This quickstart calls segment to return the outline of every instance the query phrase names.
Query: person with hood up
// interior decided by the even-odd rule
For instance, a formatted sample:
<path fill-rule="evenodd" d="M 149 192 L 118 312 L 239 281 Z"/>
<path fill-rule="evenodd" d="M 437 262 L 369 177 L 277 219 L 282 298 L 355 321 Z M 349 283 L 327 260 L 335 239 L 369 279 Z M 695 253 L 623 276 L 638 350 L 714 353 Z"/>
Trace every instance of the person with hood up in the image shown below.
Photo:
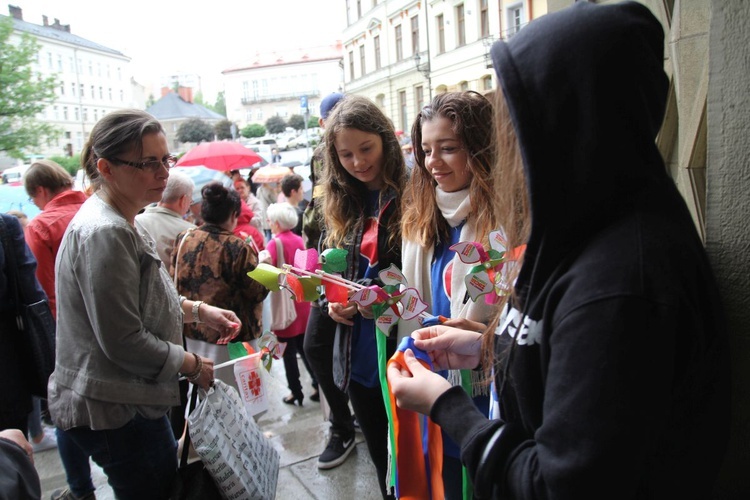
<path fill-rule="evenodd" d="M 645 6 L 631 2 L 602 6 L 583 2 L 533 21 L 509 41 L 494 44 L 492 54 L 499 81 L 496 115 L 498 149 L 496 209 L 510 248 L 527 243 L 523 262 L 512 274 L 514 286 L 495 325 L 482 335 L 441 325 L 414 331 L 415 347 L 427 351 L 437 369 L 491 367 L 496 398 L 490 421 L 475 408 L 467 394 L 417 362 L 409 349 L 402 364 L 392 363 L 387 374 L 398 405 L 427 414 L 458 444 L 478 498 L 528 499 L 631 498 L 709 498 L 722 462 L 729 430 L 729 377 L 725 320 L 708 259 L 685 203 L 669 175 L 655 143 L 665 109 L 668 81 L 663 69 L 664 29 Z"/>

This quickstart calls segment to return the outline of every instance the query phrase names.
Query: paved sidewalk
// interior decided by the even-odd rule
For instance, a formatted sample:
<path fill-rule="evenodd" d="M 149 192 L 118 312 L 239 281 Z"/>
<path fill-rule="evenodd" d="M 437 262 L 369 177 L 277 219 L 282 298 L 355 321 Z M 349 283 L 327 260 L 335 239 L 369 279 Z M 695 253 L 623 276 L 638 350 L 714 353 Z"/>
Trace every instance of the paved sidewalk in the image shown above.
<path fill-rule="evenodd" d="M 280 401 L 288 392 L 283 366 L 281 360 L 275 360 L 270 375 L 267 379 L 271 397 L 270 408 L 258 421 L 259 426 L 280 453 L 280 468 L 276 499 L 307 499 L 376 500 L 380 498 L 374 469 L 361 433 L 356 434 L 357 445 L 344 464 L 334 469 L 325 471 L 317 469 L 317 458 L 327 442 L 329 424 L 324 421 L 320 403 L 307 400 L 312 390 L 309 377 L 302 362 L 298 360 L 302 377 L 303 388 L 306 398 L 302 407 L 287 405 Z M 35 454 L 35 463 L 42 482 L 43 498 L 48 499 L 54 490 L 66 487 L 65 477 L 57 449 Z M 97 500 L 114 500 L 114 495 L 101 469 L 92 464 Z"/>

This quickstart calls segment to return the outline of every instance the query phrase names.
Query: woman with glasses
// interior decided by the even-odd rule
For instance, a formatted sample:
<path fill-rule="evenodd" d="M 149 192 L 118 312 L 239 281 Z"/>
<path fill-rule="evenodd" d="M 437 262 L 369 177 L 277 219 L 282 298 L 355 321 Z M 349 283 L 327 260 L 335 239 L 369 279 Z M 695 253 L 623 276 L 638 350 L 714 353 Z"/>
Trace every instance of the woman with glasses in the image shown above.
<path fill-rule="evenodd" d="M 143 238 L 135 228 L 134 217 L 144 206 L 160 200 L 175 158 L 170 155 L 162 125 L 150 115 L 139 110 L 122 110 L 110 113 L 96 124 L 82 153 L 82 166 L 95 190 L 70 223 L 61 244 L 56 265 L 57 281 L 57 363 L 49 384 L 49 409 L 54 422 L 104 470 L 118 499 L 165 498 L 177 466 L 176 445 L 166 413 L 173 406 L 179 405 L 178 374 L 207 389 L 213 380 L 213 361 L 185 351 L 182 344 L 182 322 L 203 322 L 225 340 L 235 335 L 241 325 L 235 313 L 179 297 L 151 241 Z"/>

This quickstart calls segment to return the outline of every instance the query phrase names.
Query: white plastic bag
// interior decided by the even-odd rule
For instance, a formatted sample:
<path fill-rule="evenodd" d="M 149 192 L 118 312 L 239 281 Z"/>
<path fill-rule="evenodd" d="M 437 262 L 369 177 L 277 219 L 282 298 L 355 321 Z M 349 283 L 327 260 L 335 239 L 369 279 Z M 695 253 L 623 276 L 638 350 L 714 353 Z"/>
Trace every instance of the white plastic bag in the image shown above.
<path fill-rule="evenodd" d="M 195 449 L 219 487 L 225 499 L 255 499 L 272 500 L 275 496 L 279 467 L 279 454 L 264 436 L 252 418 L 247 416 L 241 400 L 235 389 L 217 379 L 207 392 L 200 391 L 202 400 L 188 418 L 189 432 Z"/>
<path fill-rule="evenodd" d="M 248 416 L 251 417 L 267 410 L 269 406 L 269 400 L 265 383 L 266 371 L 262 364 L 260 353 L 254 353 L 251 357 L 235 363 L 234 367 L 234 371 L 236 382 Z"/>

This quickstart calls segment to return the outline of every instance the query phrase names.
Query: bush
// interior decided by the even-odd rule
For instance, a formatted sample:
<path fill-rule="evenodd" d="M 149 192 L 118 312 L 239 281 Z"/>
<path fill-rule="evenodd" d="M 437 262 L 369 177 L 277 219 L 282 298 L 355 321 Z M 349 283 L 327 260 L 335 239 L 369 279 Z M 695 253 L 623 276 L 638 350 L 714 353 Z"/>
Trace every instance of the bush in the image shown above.
<path fill-rule="evenodd" d="M 263 125 L 259 124 L 249 124 L 242 129 L 240 133 L 241 133 L 242 137 L 247 138 L 263 137 L 266 133 L 266 129 Z"/>
<path fill-rule="evenodd" d="M 57 163 L 63 167 L 71 176 L 75 176 L 78 170 L 82 168 L 81 165 L 80 155 L 77 154 L 71 157 L 67 156 L 57 156 L 49 157 L 48 159 Z"/>

